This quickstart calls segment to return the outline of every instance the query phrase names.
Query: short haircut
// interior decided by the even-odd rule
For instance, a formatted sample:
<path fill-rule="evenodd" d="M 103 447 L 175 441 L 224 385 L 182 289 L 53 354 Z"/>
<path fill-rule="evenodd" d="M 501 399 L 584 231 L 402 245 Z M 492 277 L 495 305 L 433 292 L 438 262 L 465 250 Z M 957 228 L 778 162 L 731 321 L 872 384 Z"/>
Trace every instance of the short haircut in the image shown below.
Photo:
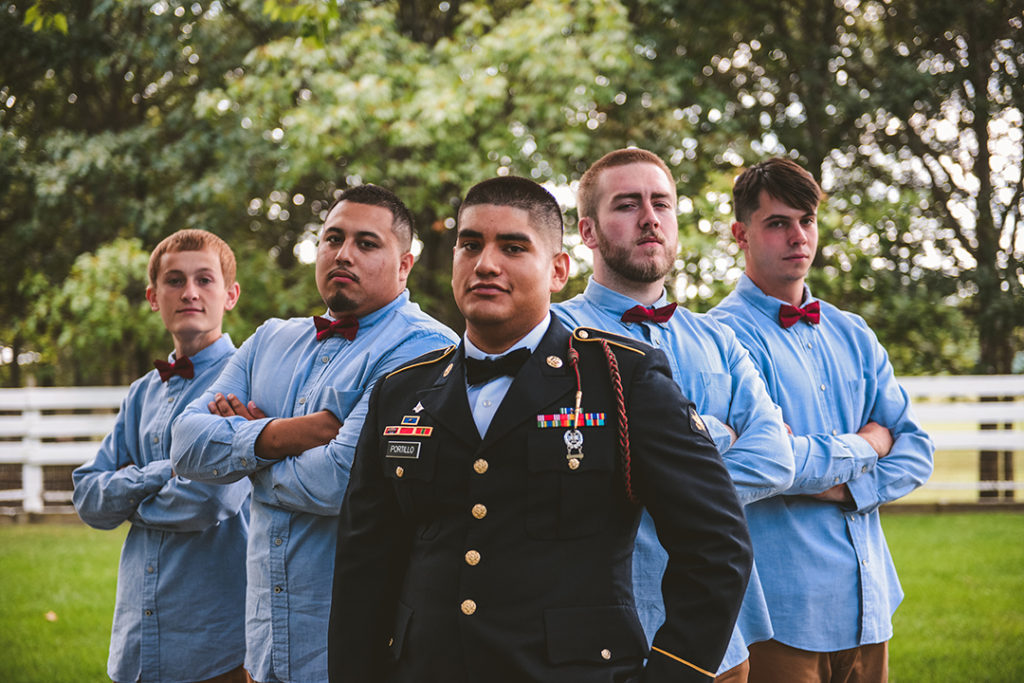
<path fill-rule="evenodd" d="M 609 168 L 637 163 L 649 163 L 657 166 L 665 173 L 674 191 L 676 184 L 671 171 L 660 157 L 649 151 L 637 148 L 623 148 L 608 153 L 592 164 L 580 179 L 577 194 L 578 217 L 582 218 L 587 217 L 596 219 L 599 200 L 597 196 L 597 187 L 601 172 Z"/>
<path fill-rule="evenodd" d="M 229 286 L 235 282 L 236 276 L 236 260 L 231 248 L 224 240 L 210 232 L 199 229 L 182 229 L 163 239 L 155 248 L 151 254 L 148 266 L 149 285 L 156 287 L 160 269 L 160 265 L 163 255 L 170 253 L 210 250 L 216 253 L 219 259 L 225 286 Z"/>
<path fill-rule="evenodd" d="M 344 190 L 330 206 L 327 215 L 341 202 L 346 201 L 362 204 L 382 207 L 390 211 L 393 217 L 391 227 L 398 240 L 403 253 L 410 251 L 414 232 L 414 221 L 411 212 L 396 194 L 387 188 L 372 184 L 364 184 Z"/>
<path fill-rule="evenodd" d="M 775 157 L 758 163 L 744 170 L 736 179 L 733 189 L 733 201 L 737 222 L 746 223 L 754 212 L 758 210 L 762 191 L 792 207 L 810 213 L 814 213 L 823 196 L 822 190 L 811 174 L 801 166 L 787 158 Z"/>
<path fill-rule="evenodd" d="M 462 213 L 466 208 L 478 205 L 506 206 L 528 211 L 531 226 L 557 246 L 556 251 L 562 251 L 563 225 L 561 210 L 554 196 L 539 184 L 526 178 L 515 176 L 499 176 L 476 184 L 467 192 L 459 208 L 460 223 Z"/>

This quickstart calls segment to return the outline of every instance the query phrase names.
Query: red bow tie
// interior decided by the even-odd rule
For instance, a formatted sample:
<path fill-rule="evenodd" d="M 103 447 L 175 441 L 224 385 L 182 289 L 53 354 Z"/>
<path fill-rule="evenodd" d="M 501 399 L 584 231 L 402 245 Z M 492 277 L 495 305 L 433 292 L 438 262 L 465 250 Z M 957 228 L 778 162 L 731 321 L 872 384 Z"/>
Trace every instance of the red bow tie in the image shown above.
<path fill-rule="evenodd" d="M 358 319 L 354 316 L 348 315 L 333 321 L 323 317 L 317 316 L 313 318 L 316 329 L 316 337 L 317 341 L 322 341 L 334 335 L 339 335 L 350 341 L 355 339 L 359 326 Z"/>
<path fill-rule="evenodd" d="M 187 357 L 180 357 L 173 364 L 163 360 L 154 360 L 154 364 L 163 382 L 167 382 L 172 375 L 178 375 L 186 379 L 192 379 L 194 376 L 194 366 L 191 360 Z"/>
<path fill-rule="evenodd" d="M 672 316 L 677 307 L 677 303 L 670 303 L 664 306 L 653 308 L 649 308 L 639 305 L 637 305 L 627 310 L 621 317 L 621 322 L 643 322 L 648 321 L 658 323 L 663 323 L 668 321 Z"/>
<path fill-rule="evenodd" d="M 804 319 L 811 324 L 819 324 L 820 320 L 820 305 L 818 301 L 813 301 L 802 308 L 786 304 L 780 305 L 779 318 L 780 325 L 784 328 L 788 328 L 796 324 L 799 320 Z"/>

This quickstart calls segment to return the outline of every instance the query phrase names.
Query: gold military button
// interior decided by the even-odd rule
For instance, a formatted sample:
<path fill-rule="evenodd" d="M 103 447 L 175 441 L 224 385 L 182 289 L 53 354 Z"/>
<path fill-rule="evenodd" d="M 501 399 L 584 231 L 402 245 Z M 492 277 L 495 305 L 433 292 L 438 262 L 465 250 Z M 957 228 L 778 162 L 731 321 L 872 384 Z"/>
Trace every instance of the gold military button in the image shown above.
<path fill-rule="evenodd" d="M 575 470 L 579 468 L 580 462 L 578 458 L 569 458 L 568 461 L 568 465 L 571 470 Z"/>
<path fill-rule="evenodd" d="M 466 615 L 472 615 L 476 611 L 477 607 L 476 602 L 470 599 L 466 599 L 461 604 L 461 611 Z"/>
<path fill-rule="evenodd" d="M 449 364 L 445 369 L 443 372 L 443 377 L 447 377 L 449 375 L 453 368 L 453 364 Z"/>
<path fill-rule="evenodd" d="M 476 566 L 481 560 L 481 556 L 479 552 L 475 550 L 468 550 L 465 555 L 465 560 L 468 565 L 472 566 Z"/>
<path fill-rule="evenodd" d="M 487 509 L 485 505 L 481 504 L 475 504 L 472 508 L 471 512 L 473 516 L 477 519 L 483 519 L 487 514 Z"/>
<path fill-rule="evenodd" d="M 551 367 L 556 369 L 562 367 L 563 363 L 562 359 L 555 355 L 551 355 L 546 358 L 546 363 Z"/>
<path fill-rule="evenodd" d="M 392 636 L 388 641 L 388 647 L 392 647 L 394 644 L 394 639 Z"/>
<path fill-rule="evenodd" d="M 600 655 L 604 660 L 610 660 L 610 659 L 612 655 L 611 651 L 606 648 L 601 650 Z"/>
<path fill-rule="evenodd" d="M 489 466 L 488 462 L 484 459 L 477 459 L 473 465 L 474 471 L 479 474 L 483 474 L 487 471 Z"/>
<path fill-rule="evenodd" d="M 395 476 L 399 478 L 403 477 L 404 473 L 404 469 L 402 466 L 398 466 L 395 470 Z"/>
<path fill-rule="evenodd" d="M 588 339 L 589 337 L 589 333 L 585 330 L 579 330 L 577 333 L 578 337 L 582 339 Z"/>

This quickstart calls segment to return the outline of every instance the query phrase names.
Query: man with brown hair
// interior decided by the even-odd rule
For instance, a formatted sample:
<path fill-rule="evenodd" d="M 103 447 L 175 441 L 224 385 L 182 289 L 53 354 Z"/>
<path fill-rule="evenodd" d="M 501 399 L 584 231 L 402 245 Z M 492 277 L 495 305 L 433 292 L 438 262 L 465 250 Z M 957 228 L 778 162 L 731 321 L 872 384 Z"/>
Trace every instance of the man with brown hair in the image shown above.
<path fill-rule="evenodd" d="M 594 271 L 583 294 L 553 306 L 554 313 L 568 324 L 597 327 L 654 345 L 666 354 L 675 380 L 684 395 L 694 402 L 728 469 L 741 503 L 746 504 L 784 491 L 792 483 L 793 465 L 789 442 L 778 408 L 770 401 L 759 373 L 731 330 L 706 315 L 696 314 L 668 302 L 665 281 L 674 266 L 678 242 L 676 185 L 668 166 L 656 155 L 644 149 L 628 148 L 607 153 L 584 173 L 578 188 L 579 231 L 584 243 L 593 251 Z M 634 550 L 633 582 L 638 611 L 649 640 L 666 618 L 660 589 L 666 556 L 649 515 L 643 515 Z M 746 676 L 747 644 L 771 638 L 772 630 L 757 574 L 756 557 L 747 592 L 728 650 L 718 670 L 718 681 L 741 682 Z"/>
<path fill-rule="evenodd" d="M 94 528 L 113 529 L 127 520 L 131 525 L 121 554 L 107 672 L 113 681 L 189 681 L 244 682 L 244 571 L 250 485 L 246 480 L 227 486 L 196 483 L 175 475 L 170 458 L 172 422 L 191 400 L 207 389 L 236 350 L 228 336 L 222 333 L 222 316 L 236 305 L 240 290 L 235 278 L 235 258 L 229 246 L 217 236 L 202 230 L 181 230 L 164 239 L 151 254 L 146 295 L 153 311 L 159 313 L 175 344 L 172 355 L 130 386 L 111 434 L 106 437 L 94 459 L 74 471 L 74 504 L 81 519 Z"/>
<path fill-rule="evenodd" d="M 746 506 L 759 572 L 772 619 L 774 639 L 750 646 L 750 683 L 886 682 L 887 678 L 887 642 L 892 634 L 891 617 L 903 596 L 880 524 L 878 506 L 902 497 L 925 482 L 932 470 L 932 443 L 915 420 L 907 394 L 897 383 L 887 354 L 862 318 L 813 297 L 804 280 L 816 255 L 818 236 L 817 207 L 823 193 L 811 174 L 789 159 L 773 158 L 748 168 L 737 178 L 733 191 L 736 219 L 731 230 L 745 257 L 745 270 L 735 290 L 710 313 L 734 330 L 759 368 L 790 430 L 796 468 L 793 485 L 780 494 Z"/>

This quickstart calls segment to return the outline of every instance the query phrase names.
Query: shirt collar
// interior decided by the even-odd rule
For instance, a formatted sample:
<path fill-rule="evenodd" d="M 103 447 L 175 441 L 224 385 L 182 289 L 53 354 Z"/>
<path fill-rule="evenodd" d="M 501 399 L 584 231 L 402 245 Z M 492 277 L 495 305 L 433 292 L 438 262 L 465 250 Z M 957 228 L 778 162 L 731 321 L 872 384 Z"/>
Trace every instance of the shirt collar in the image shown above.
<path fill-rule="evenodd" d="M 394 299 L 384 306 L 363 316 L 358 318 L 360 329 L 364 329 L 372 326 L 390 314 L 394 310 L 402 307 L 408 302 L 410 297 L 408 289 L 405 289 Z M 323 317 L 332 321 L 338 320 L 328 310 L 324 313 Z"/>
<path fill-rule="evenodd" d="M 219 338 L 198 352 L 189 357 L 198 374 L 201 367 L 209 364 L 217 360 L 235 348 L 228 334 L 223 332 Z M 175 352 L 172 351 L 168 356 L 168 362 L 173 363 L 177 360 Z"/>
<path fill-rule="evenodd" d="M 771 320 L 778 321 L 780 306 L 789 303 L 765 293 L 743 272 L 735 288 L 735 292 L 751 306 L 762 313 Z M 800 306 L 805 306 L 816 299 L 812 295 L 808 286 L 804 284 L 803 300 Z"/>
<path fill-rule="evenodd" d="M 532 353 L 534 352 L 547 331 L 551 321 L 550 311 L 545 318 L 527 334 L 501 354 L 488 354 L 481 350 L 472 343 L 465 332 L 463 338 L 466 356 L 475 359 L 495 358 L 503 356 L 510 352 L 519 348 L 526 348 Z"/>
<path fill-rule="evenodd" d="M 651 306 L 647 306 L 623 294 L 609 288 L 599 283 L 591 275 L 583 295 L 588 302 L 601 309 L 612 312 L 617 317 L 621 316 L 624 312 L 637 305 L 645 306 L 647 308 L 660 307 L 668 304 L 667 293 L 663 288 L 661 296 Z"/>

